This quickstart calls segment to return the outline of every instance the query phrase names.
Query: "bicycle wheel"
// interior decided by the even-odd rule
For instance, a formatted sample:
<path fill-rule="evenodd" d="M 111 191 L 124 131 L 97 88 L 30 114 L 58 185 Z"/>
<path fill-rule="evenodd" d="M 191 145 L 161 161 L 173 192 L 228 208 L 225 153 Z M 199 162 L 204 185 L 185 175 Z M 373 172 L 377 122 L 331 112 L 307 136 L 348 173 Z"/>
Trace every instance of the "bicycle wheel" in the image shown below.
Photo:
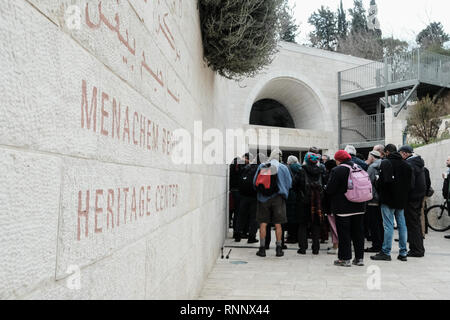
<path fill-rule="evenodd" d="M 427 209 L 426 213 L 427 223 L 429 227 L 433 230 L 438 232 L 442 232 L 446 231 L 450 229 L 450 217 L 448 212 L 446 208 L 442 205 L 436 205 Z"/>

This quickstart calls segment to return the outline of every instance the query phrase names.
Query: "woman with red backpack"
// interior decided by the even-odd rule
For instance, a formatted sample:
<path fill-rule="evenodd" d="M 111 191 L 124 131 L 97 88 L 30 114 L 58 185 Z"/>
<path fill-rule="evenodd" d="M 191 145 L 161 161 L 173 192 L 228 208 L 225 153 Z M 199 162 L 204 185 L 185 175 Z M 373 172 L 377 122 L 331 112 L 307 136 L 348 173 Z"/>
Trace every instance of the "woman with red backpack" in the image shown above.
<path fill-rule="evenodd" d="M 336 225 L 339 239 L 338 260 L 333 263 L 337 266 L 350 267 L 352 263 L 352 241 L 355 253 L 354 265 L 364 266 L 364 225 L 363 225 L 366 202 L 352 202 L 355 201 L 361 201 L 357 197 L 348 199 L 348 191 L 352 190 L 353 186 L 349 184 L 349 178 L 351 175 L 351 169 L 354 172 L 361 168 L 356 166 L 352 161 L 351 155 L 342 149 L 335 154 L 335 159 L 338 166 L 332 170 L 326 188 L 326 193 L 329 195 L 331 203 L 331 212 L 336 218 Z"/>

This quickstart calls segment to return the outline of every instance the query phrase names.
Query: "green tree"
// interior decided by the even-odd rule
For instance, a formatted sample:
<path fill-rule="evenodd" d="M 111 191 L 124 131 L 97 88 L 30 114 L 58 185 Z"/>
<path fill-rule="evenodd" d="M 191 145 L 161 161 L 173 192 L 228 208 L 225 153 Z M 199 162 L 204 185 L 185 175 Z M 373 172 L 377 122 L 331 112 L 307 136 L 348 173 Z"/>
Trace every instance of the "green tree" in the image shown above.
<path fill-rule="evenodd" d="M 347 21 L 346 12 L 343 7 L 343 5 L 342 0 L 340 0 L 340 5 L 337 12 L 337 32 L 338 38 L 340 38 L 344 39 L 347 37 L 349 26 L 349 22 Z"/>
<path fill-rule="evenodd" d="M 424 29 L 417 35 L 416 41 L 419 46 L 424 49 L 435 48 L 433 49 L 439 48 L 443 48 L 444 43 L 450 40 L 450 36 L 444 31 L 443 25 L 439 22 L 432 22 Z"/>
<path fill-rule="evenodd" d="M 354 5 L 353 9 L 349 9 L 349 12 L 352 19 L 351 20 L 351 33 L 365 33 L 369 31 L 366 16 L 366 10 L 365 10 L 363 5 L 362 0 L 354 0 Z"/>
<path fill-rule="evenodd" d="M 327 7 L 322 6 L 318 11 L 313 13 L 308 20 L 308 21 L 315 29 L 309 36 L 313 47 L 333 51 L 336 49 L 337 41 L 337 19 L 336 14 Z"/>
<path fill-rule="evenodd" d="M 289 42 L 296 43 L 296 38 L 299 33 L 299 27 L 296 22 L 294 16 L 294 11 L 295 7 L 290 7 L 288 0 L 284 0 L 280 12 L 280 39 Z"/>

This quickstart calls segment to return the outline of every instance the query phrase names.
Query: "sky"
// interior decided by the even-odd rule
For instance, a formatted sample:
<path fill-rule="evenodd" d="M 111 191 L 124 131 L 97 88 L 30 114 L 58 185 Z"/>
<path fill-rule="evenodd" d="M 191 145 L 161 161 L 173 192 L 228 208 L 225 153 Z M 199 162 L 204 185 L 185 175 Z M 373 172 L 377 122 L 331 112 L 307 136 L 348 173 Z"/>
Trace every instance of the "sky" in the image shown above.
<path fill-rule="evenodd" d="M 378 10 L 378 18 L 380 22 L 383 33 L 383 37 L 388 37 L 392 35 L 396 38 L 406 41 L 411 45 L 415 44 L 416 35 L 422 30 L 431 22 L 441 22 L 444 26 L 445 31 L 450 34 L 450 0 L 377 0 Z M 295 17 L 297 24 L 300 24 L 300 33 L 296 40 L 300 44 L 309 43 L 309 39 L 308 34 L 314 29 L 306 22 L 313 12 L 320 8 L 321 5 L 328 7 L 333 11 L 337 11 L 340 0 L 289 0 L 292 6 L 295 4 Z M 343 5 L 346 10 L 353 7 L 353 0 L 343 0 Z M 370 0 L 362 0 L 367 13 L 370 4 Z M 347 14 L 348 19 L 352 17 Z"/>

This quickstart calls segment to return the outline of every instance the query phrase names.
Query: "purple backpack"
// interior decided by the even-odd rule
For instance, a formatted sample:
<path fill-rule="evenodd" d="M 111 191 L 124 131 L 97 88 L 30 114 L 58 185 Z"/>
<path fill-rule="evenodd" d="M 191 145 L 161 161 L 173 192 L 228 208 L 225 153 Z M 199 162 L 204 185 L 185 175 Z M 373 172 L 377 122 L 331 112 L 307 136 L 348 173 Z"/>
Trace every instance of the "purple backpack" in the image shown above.
<path fill-rule="evenodd" d="M 368 173 L 358 166 L 356 164 L 352 167 L 348 165 L 342 164 L 342 166 L 349 168 L 350 172 L 348 180 L 348 190 L 345 195 L 348 201 L 356 203 L 361 203 L 369 201 L 373 199 L 372 190 L 372 185 Z"/>

